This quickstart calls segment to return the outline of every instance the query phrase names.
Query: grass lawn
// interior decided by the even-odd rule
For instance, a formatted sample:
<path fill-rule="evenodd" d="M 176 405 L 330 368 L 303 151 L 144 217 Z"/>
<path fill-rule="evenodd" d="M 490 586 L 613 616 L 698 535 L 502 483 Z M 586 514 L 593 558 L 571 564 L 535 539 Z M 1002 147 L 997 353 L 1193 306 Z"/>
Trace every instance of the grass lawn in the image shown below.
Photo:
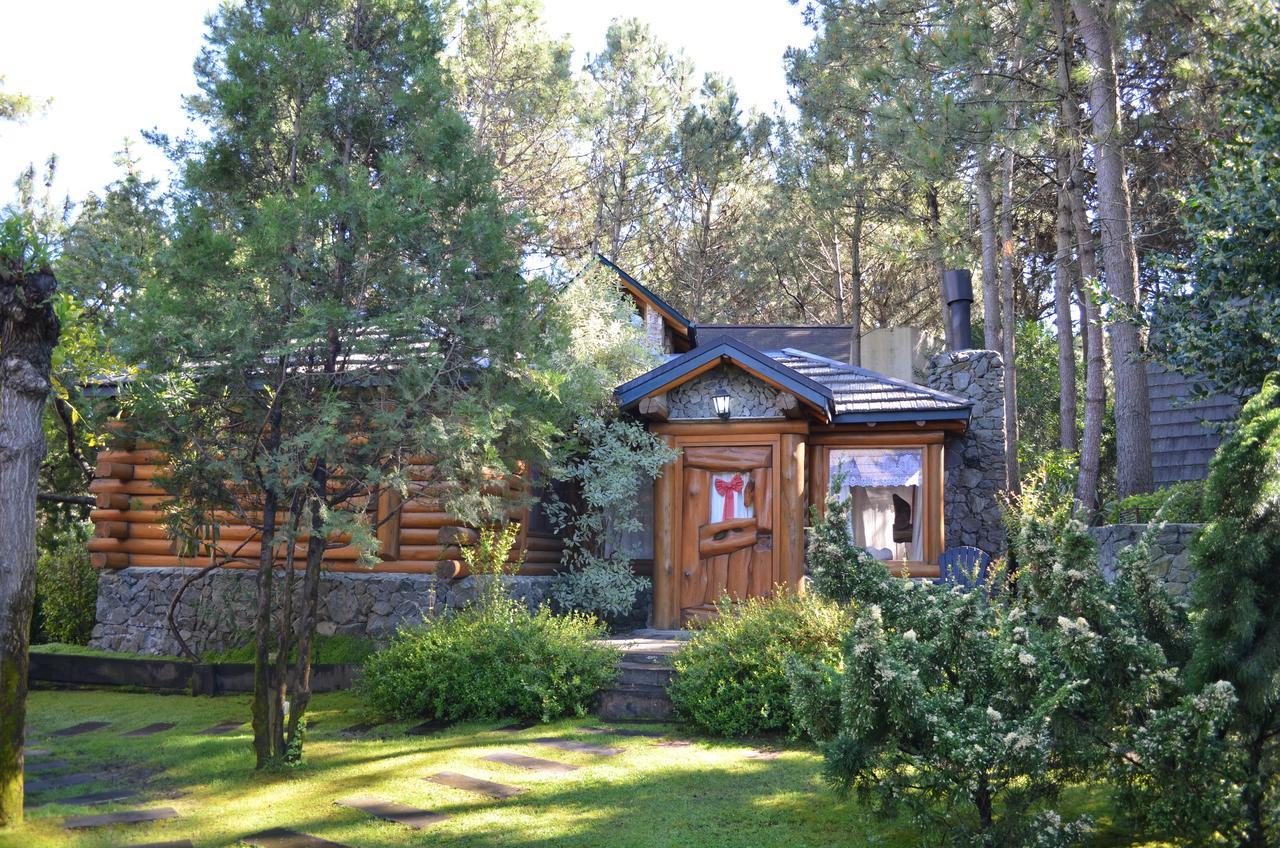
<path fill-rule="evenodd" d="M 394 846 L 580 846 L 584 848 L 734 848 L 828 846 L 918 846 L 923 842 L 901 822 L 888 821 L 850 801 L 838 800 L 822 785 L 819 756 L 806 750 L 786 750 L 773 759 L 749 758 L 752 749 L 742 743 L 695 740 L 687 747 L 661 747 L 651 738 L 590 734 L 591 720 L 561 722 L 515 733 L 495 732 L 500 723 L 462 725 L 431 737 L 404 736 L 405 723 L 378 727 L 370 738 L 344 738 L 337 732 L 364 719 L 357 698 L 347 693 L 317 696 L 304 765 L 263 775 L 253 772 L 248 725 L 226 736 L 199 736 L 198 731 L 224 720 L 249 717 L 248 697 L 205 698 L 78 691 L 35 691 L 31 694 L 27 745 L 50 750 L 43 759 L 67 760 L 66 773 L 97 770 L 100 780 L 32 796 L 49 801 L 103 789 L 131 788 L 142 798 L 89 808 L 50 803 L 30 809 L 23 829 L 0 833 L 2 848 L 50 846 L 115 846 L 188 838 L 198 846 L 233 846 L 241 836 L 270 827 L 286 827 L 359 848 Z M 370 795 L 450 815 L 449 819 L 418 832 L 332 803 L 352 795 Z M 174 820 L 69 832 L 60 826 L 64 816 L 166 806 L 178 810 Z M 451 771 L 528 789 L 522 795 L 499 801 L 422 780 L 437 771 Z M 568 775 L 531 772 L 482 759 L 501 750 L 582 766 Z M 545 735 L 625 748 L 612 758 L 545 747 L 532 741 Z M 111 721 L 108 728 L 73 737 L 50 737 L 50 732 L 85 721 Z M 176 722 L 176 728 L 150 737 L 128 738 L 118 734 L 158 721 Z M 1114 834 L 1102 837 L 1096 845 L 1130 845 Z M 1080 803 L 1096 807 L 1083 792 Z"/>

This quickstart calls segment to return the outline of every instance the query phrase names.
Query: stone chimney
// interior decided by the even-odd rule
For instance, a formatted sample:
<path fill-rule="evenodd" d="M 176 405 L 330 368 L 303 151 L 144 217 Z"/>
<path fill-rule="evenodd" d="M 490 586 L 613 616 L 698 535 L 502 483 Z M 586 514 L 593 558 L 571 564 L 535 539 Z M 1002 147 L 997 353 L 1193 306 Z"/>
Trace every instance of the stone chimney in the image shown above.
<path fill-rule="evenodd" d="M 1007 540 L 999 497 L 1007 482 L 1006 444 L 1007 434 L 1004 413 L 1004 362 L 999 352 L 988 350 L 953 349 L 933 357 L 926 372 L 926 382 L 932 388 L 970 400 L 973 404 L 968 428 L 963 435 L 948 437 L 944 447 L 944 514 L 946 547 L 974 546 L 995 557 L 1004 556 Z M 953 336 L 963 343 L 968 341 L 968 311 L 972 298 L 967 271 L 961 279 L 956 272 L 948 272 L 947 298 L 952 311 Z"/>

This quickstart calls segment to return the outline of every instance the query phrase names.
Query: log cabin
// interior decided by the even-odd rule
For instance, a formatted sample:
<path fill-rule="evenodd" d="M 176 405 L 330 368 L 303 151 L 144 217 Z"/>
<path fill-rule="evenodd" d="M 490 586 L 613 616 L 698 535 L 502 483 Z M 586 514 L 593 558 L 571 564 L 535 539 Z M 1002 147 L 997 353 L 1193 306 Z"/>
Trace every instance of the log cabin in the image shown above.
<path fill-rule="evenodd" d="M 998 555 L 1005 544 L 996 500 L 1005 483 L 1002 361 L 996 352 L 968 349 L 968 272 L 950 272 L 954 348 L 926 358 L 910 343 L 914 356 L 875 372 L 850 362 L 850 326 L 697 325 L 616 264 L 600 256 L 636 309 L 635 319 L 665 361 L 615 390 L 618 406 L 679 452 L 635 506 L 645 529 L 635 541 L 634 568 L 653 582 L 638 614 L 658 629 L 674 629 L 711 614 L 720 596 L 742 599 L 802 586 L 806 526 L 811 508 L 822 509 L 828 492 L 853 501 L 850 531 L 856 542 L 909 576 L 936 577 L 944 548 L 968 544 Z M 108 649 L 174 653 L 168 620 L 173 592 L 210 559 L 209 547 L 185 557 L 165 534 L 159 504 L 168 496 L 154 481 L 163 474 L 163 457 L 143 446 L 124 444 L 99 454 L 91 561 L 101 571 L 94 645 Z M 384 637 L 405 621 L 466 602 L 474 591 L 457 554 L 472 532 L 428 497 L 400 503 L 389 493 L 368 506 L 375 516 L 395 514 L 379 527 L 382 561 L 371 570 L 357 566 L 355 550 L 339 547 L 327 553 L 320 631 Z M 233 562 L 189 589 L 174 610 L 174 622 L 200 650 L 243 641 L 253 597 L 252 570 Z M 564 548 L 535 506 L 512 508 L 525 558 L 512 586 L 530 604 L 546 599 Z M 253 529 L 226 515 L 217 539 L 253 559 Z M 415 485 L 430 486 L 429 458 L 412 468 Z M 502 482 L 515 494 L 533 485 L 527 475 Z"/>

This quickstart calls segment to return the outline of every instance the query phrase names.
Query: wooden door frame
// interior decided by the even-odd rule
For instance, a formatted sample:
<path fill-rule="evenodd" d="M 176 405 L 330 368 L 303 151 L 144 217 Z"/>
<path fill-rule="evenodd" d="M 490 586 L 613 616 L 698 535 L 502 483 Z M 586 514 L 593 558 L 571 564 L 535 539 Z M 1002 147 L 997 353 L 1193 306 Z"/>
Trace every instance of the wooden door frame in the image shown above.
<path fill-rule="evenodd" d="M 678 449 L 688 446 L 767 446 L 773 449 L 771 478 L 774 551 L 772 567 L 774 585 L 784 584 L 798 590 L 803 570 L 803 527 L 805 522 L 804 469 L 805 422 L 735 422 L 714 427 L 704 423 L 689 425 L 668 424 L 652 428 L 671 447 Z M 680 455 L 664 469 L 655 483 L 654 511 L 653 626 L 659 629 L 676 629 L 680 627 L 680 575 L 684 522 L 684 460 L 682 449 Z"/>

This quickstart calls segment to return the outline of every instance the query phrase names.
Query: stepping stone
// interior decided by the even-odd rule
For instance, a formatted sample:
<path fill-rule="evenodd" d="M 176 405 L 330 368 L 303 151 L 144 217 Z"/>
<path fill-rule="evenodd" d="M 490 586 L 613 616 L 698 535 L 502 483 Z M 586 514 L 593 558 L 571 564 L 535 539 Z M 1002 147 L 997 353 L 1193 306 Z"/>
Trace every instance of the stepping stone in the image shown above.
<path fill-rule="evenodd" d="M 53 732 L 49 735 L 56 737 L 66 737 L 78 735 L 107 727 L 111 723 L 100 721 L 91 721 L 78 724 Z"/>
<path fill-rule="evenodd" d="M 194 848 L 193 844 L 190 840 L 182 839 L 177 840 L 157 842 L 132 844 L 128 846 L 124 846 L 124 848 Z"/>
<path fill-rule="evenodd" d="M 173 818 L 177 817 L 177 813 L 174 809 L 166 807 L 148 809 L 130 810 L 97 815 L 69 817 L 63 820 L 63 827 L 67 829 L 73 829 L 122 824 L 134 824 Z"/>
<path fill-rule="evenodd" d="M 430 720 L 409 728 L 405 731 L 406 735 L 415 736 L 420 736 L 431 735 L 446 730 L 452 726 L 452 722 L 448 722 L 440 720 Z"/>
<path fill-rule="evenodd" d="M 227 720 L 198 732 L 201 735 L 226 735 L 246 724 L 243 720 Z"/>
<path fill-rule="evenodd" d="M 137 797 L 137 793 L 131 790 L 123 789 L 113 789 L 62 798 L 50 801 L 43 801 L 29 806 L 41 806 L 51 803 L 66 805 L 91 806 L 104 803 L 129 799 Z"/>
<path fill-rule="evenodd" d="M 447 815 L 417 808 L 369 796 L 359 796 L 335 801 L 338 805 L 358 810 L 371 816 L 404 825 L 414 829 L 421 829 L 447 819 Z"/>
<path fill-rule="evenodd" d="M 613 756 L 623 753 L 623 748 L 593 745 L 581 742 L 551 737 L 545 737 L 534 740 L 536 743 L 565 750 L 602 756 Z"/>
<path fill-rule="evenodd" d="M 64 768 L 70 765 L 68 761 L 60 759 L 48 759 L 29 764 L 24 764 L 24 769 L 27 774 L 37 774 Z"/>
<path fill-rule="evenodd" d="M 317 837 L 284 828 L 272 828 L 248 836 L 242 837 L 241 841 L 260 848 L 349 848 L 347 846 Z"/>
<path fill-rule="evenodd" d="M 510 786 L 467 776 L 463 774 L 451 772 L 440 772 L 425 778 L 425 780 L 453 788 L 485 795 L 497 799 L 509 798 L 524 792 L 524 788 Z"/>
<path fill-rule="evenodd" d="M 483 757 L 483 759 L 533 771 L 564 774 L 576 771 L 579 767 L 577 766 L 525 755 L 513 752 L 500 752 Z"/>
<path fill-rule="evenodd" d="M 170 722 L 158 722 L 130 731 L 120 734 L 125 737 L 139 737 L 148 736 L 174 728 L 177 724 Z"/>
<path fill-rule="evenodd" d="M 25 785 L 26 790 L 30 792 L 39 792 L 84 784 L 100 779 L 99 775 L 77 774 L 72 774 L 53 777 L 43 778 L 27 781 Z"/>
<path fill-rule="evenodd" d="M 512 733 L 524 731 L 538 726 L 539 722 L 530 721 L 528 722 L 516 723 L 497 728 L 497 732 Z"/>
<path fill-rule="evenodd" d="M 670 740 L 663 740 L 655 742 L 655 746 L 666 748 L 684 748 L 693 746 L 691 741 L 679 739 L 672 739 Z"/>
<path fill-rule="evenodd" d="M 25 758 L 34 758 L 46 756 L 50 753 L 49 749 L 41 748 L 24 748 L 23 753 Z"/>
<path fill-rule="evenodd" d="M 667 735 L 665 732 L 654 730 L 635 728 L 588 727 L 584 729 L 588 732 L 629 737 L 641 737 L 658 739 Z"/>
<path fill-rule="evenodd" d="M 783 752 L 775 749 L 753 749 L 746 754 L 746 758 L 753 759 L 771 761 L 780 758 Z"/>
<path fill-rule="evenodd" d="M 362 735 L 367 733 L 383 724 L 382 722 L 368 722 L 366 723 L 358 723 L 342 729 L 339 731 L 340 735 L 352 736 L 353 735 Z"/>

